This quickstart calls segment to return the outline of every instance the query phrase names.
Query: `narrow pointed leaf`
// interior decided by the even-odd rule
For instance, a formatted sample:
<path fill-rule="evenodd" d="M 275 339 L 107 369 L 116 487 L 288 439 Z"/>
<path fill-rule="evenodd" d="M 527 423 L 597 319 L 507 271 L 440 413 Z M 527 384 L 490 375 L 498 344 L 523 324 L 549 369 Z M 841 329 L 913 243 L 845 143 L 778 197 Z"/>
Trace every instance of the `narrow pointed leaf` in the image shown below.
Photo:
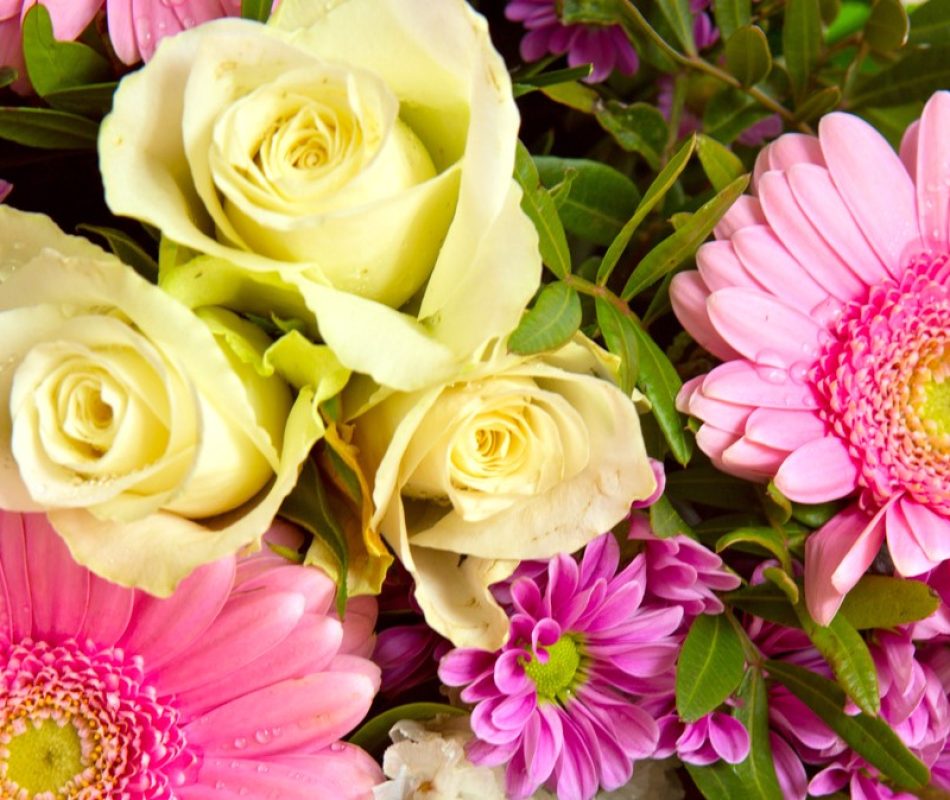
<path fill-rule="evenodd" d="M 660 427 L 674 457 L 681 464 L 685 466 L 693 455 L 693 436 L 687 432 L 685 419 L 675 407 L 675 398 L 683 384 L 669 359 L 648 334 L 641 329 L 634 327 L 633 332 L 637 340 L 638 349 L 639 373 L 636 384 L 652 403 L 652 412 Z"/>
<path fill-rule="evenodd" d="M 716 191 L 722 191 L 733 181 L 742 176 L 745 170 L 741 160 L 723 144 L 707 136 L 700 134 L 697 141 L 697 151 L 700 161 L 707 176 Z"/>
<path fill-rule="evenodd" d="M 683 50 L 689 55 L 693 55 L 697 53 L 693 30 L 693 15 L 690 8 L 690 0 L 657 0 L 660 9 L 673 31 Z"/>
<path fill-rule="evenodd" d="M 694 213 L 688 222 L 653 248 L 641 261 L 628 280 L 621 294 L 621 298 L 628 301 L 694 255 L 699 246 L 709 235 L 715 226 L 746 188 L 749 181 L 749 175 L 743 175 L 732 182 Z"/>
<path fill-rule="evenodd" d="M 677 665 L 675 688 L 677 713 L 685 721 L 694 721 L 720 706 L 734 691 L 742 679 L 744 667 L 744 654 L 738 635 L 725 614 L 713 615 L 704 614 L 697 617 L 692 624 L 682 647 Z"/>
<path fill-rule="evenodd" d="M 107 243 L 111 251 L 124 263 L 134 268 L 137 272 L 148 280 L 155 282 L 158 276 L 158 265 L 155 259 L 144 250 L 137 242 L 124 232 L 113 228 L 83 224 L 76 228 L 81 232 L 88 232 L 102 237 Z"/>
<path fill-rule="evenodd" d="M 634 214 L 625 224 L 604 255 L 597 273 L 597 283 L 603 285 L 607 281 L 636 230 L 646 216 L 667 194 L 685 168 L 696 147 L 696 137 L 692 136 L 677 152 L 660 172 L 645 193 Z"/>
<path fill-rule="evenodd" d="M 40 108 L 22 107 L 2 107 L 0 111 L 0 138 L 36 148 L 47 149 L 59 149 L 94 150 L 97 144 L 98 132 L 98 124 L 83 117 L 64 112 Z"/>
<path fill-rule="evenodd" d="M 649 508 L 650 527 L 654 534 L 660 538 L 667 538 L 679 535 L 685 535 L 695 539 L 695 533 L 688 524 L 684 521 L 667 496 L 663 495 L 656 500 Z"/>
<path fill-rule="evenodd" d="M 833 682 L 795 664 L 779 661 L 767 661 L 765 667 L 770 678 L 781 683 L 815 713 L 853 749 L 900 788 L 911 791 L 922 789 L 930 782 L 929 769 L 912 754 L 888 724 L 879 718 L 860 713 L 852 717 L 843 712 L 846 698 L 842 689 Z"/>
<path fill-rule="evenodd" d="M 896 64 L 861 82 L 847 103 L 850 108 L 895 106 L 928 99 L 932 93 L 950 86 L 950 46 L 944 45 L 912 50 Z"/>
<path fill-rule="evenodd" d="M 723 595 L 723 600 L 730 606 L 752 614 L 768 621 L 787 627 L 801 628 L 798 618 L 786 594 L 772 583 L 767 582 L 746 587 Z"/>
<path fill-rule="evenodd" d="M 787 544 L 783 535 L 771 527 L 762 526 L 760 527 L 746 527 L 737 529 L 723 536 L 716 542 L 715 551 L 719 553 L 738 544 L 752 544 L 775 557 L 784 566 L 790 566 Z"/>
<path fill-rule="evenodd" d="M 808 86 L 812 71 L 817 63 L 822 43 L 822 34 L 820 8 L 818 0 L 788 0 L 785 7 L 785 16 L 783 32 L 783 49 L 786 65 L 795 95 L 800 96 Z"/>
<path fill-rule="evenodd" d="M 544 287 L 534 305 L 522 318 L 520 323 L 508 339 L 508 349 L 515 353 L 526 355 L 554 349 L 566 343 L 578 329 L 582 320 L 582 309 L 579 297 L 573 288 L 561 282 L 555 282 Z"/>
<path fill-rule="evenodd" d="M 530 154 L 521 142 L 517 143 L 515 175 L 523 190 L 522 208 L 536 226 L 540 239 L 539 246 L 542 258 L 546 266 L 559 278 L 563 278 L 571 272 L 571 257 L 563 226 L 558 215 L 554 201 L 541 183 L 537 168 Z"/>
<path fill-rule="evenodd" d="M 740 796 L 749 800 L 782 800 L 783 796 L 776 773 L 769 736 L 768 700 L 765 680 L 759 668 L 749 668 L 736 695 L 739 701 L 734 713 L 736 717 L 746 728 L 750 736 L 750 752 L 745 760 L 731 767 L 746 791 Z"/>
<path fill-rule="evenodd" d="M 620 378 L 621 389 L 627 394 L 631 393 L 636 383 L 639 373 L 639 348 L 636 335 L 637 325 L 611 303 L 598 296 L 595 300 L 595 307 L 598 324 L 609 351 L 621 359 Z"/>
<path fill-rule="evenodd" d="M 625 151 L 640 153 L 653 169 L 659 168 L 661 155 L 668 139 L 667 123 L 662 113 L 655 107 L 646 103 L 636 103 L 625 105 L 616 101 L 609 101 L 596 112 L 597 120 L 602 126 Z"/>

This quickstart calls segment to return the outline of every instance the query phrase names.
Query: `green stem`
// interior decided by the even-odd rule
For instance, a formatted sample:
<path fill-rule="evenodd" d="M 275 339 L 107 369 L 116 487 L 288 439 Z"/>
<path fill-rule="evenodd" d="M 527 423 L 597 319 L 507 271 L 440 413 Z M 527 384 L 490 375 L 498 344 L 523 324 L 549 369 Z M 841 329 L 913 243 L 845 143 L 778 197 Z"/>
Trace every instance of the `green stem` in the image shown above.
<path fill-rule="evenodd" d="M 572 287 L 579 293 L 604 300 L 615 307 L 625 316 L 629 318 L 639 327 L 643 327 L 640 319 L 630 308 L 628 304 L 606 287 L 600 286 L 577 275 L 571 274 L 563 277 L 562 282 Z"/>
<path fill-rule="evenodd" d="M 765 108 L 777 114 L 790 125 L 805 133 L 814 133 L 806 123 L 796 121 L 794 113 L 754 86 L 746 88 L 732 75 L 698 56 L 692 56 L 681 53 L 664 40 L 650 24 L 631 0 L 621 0 L 621 9 L 624 13 L 624 20 L 652 41 L 661 52 L 676 63 L 686 67 L 706 74 L 731 87 L 746 93 Z"/>

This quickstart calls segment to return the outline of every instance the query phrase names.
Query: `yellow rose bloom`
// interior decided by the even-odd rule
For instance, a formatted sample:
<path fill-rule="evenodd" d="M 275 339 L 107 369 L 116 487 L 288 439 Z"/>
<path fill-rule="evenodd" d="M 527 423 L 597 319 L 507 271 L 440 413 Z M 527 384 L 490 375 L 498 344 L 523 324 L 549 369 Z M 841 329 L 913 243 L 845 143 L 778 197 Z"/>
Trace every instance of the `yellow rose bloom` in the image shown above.
<path fill-rule="evenodd" d="M 463 0 L 284 0 L 268 25 L 237 19 L 217 20 L 163 41 L 152 61 L 122 81 L 100 135 L 99 151 L 107 201 L 113 212 L 150 222 L 172 241 L 236 266 L 225 281 L 204 264 L 185 280 L 163 274 L 163 285 L 200 293 L 206 303 L 254 305 L 256 293 L 236 285 L 253 281 L 292 296 L 284 308 L 254 308 L 256 312 L 305 313 L 344 365 L 394 389 L 414 389 L 449 377 L 485 340 L 512 331 L 541 280 L 536 231 L 520 208 L 521 191 L 511 178 L 519 119 L 504 62 L 491 45 L 486 22 Z"/>
<path fill-rule="evenodd" d="M 521 559 L 542 559 L 574 551 L 619 522 L 629 511 L 631 502 L 649 497 L 657 485 L 646 454 L 636 407 L 613 382 L 602 350 L 581 335 L 555 352 L 526 357 L 505 353 L 503 342 L 495 345 L 471 371 L 453 382 L 417 392 L 391 394 L 355 419 L 356 441 L 367 473 L 375 476 L 373 498 L 377 511 L 373 522 L 416 581 L 415 595 L 429 625 L 459 647 L 499 648 L 507 635 L 508 618 L 489 593 L 489 585 L 508 576 Z"/>

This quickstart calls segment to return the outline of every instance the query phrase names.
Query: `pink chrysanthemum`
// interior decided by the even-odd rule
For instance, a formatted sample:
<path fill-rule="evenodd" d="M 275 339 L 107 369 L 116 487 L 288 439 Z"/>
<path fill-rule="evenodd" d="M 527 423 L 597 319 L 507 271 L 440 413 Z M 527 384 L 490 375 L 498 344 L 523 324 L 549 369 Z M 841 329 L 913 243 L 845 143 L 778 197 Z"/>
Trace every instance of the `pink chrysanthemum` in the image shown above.
<path fill-rule="evenodd" d="M 476 764 L 491 766 L 507 763 L 507 791 L 513 799 L 529 797 L 544 783 L 562 800 L 590 800 L 599 785 L 610 791 L 625 784 L 631 777 L 634 760 L 651 756 L 659 736 L 656 722 L 631 698 L 653 689 L 654 682 L 670 677 L 678 648 L 673 633 L 679 625 L 683 609 L 674 607 L 652 609 L 641 606 L 645 588 L 645 558 L 640 555 L 619 573 L 619 546 L 608 533 L 588 544 L 580 563 L 565 554 L 554 558 L 538 578 L 522 577 L 512 585 L 513 610 L 508 644 L 495 653 L 471 649 L 454 649 L 443 658 L 439 672 L 442 681 L 451 686 L 464 686 L 461 699 L 476 704 L 470 721 L 477 740 L 470 748 L 469 757 Z"/>
<path fill-rule="evenodd" d="M 511 20 L 521 22 L 528 31 L 521 42 L 520 49 L 521 57 L 527 62 L 537 61 L 549 53 L 557 55 L 567 54 L 568 64 L 573 67 L 589 64 L 593 65 L 592 73 L 585 81 L 592 83 L 604 81 L 615 69 L 629 75 L 635 73 L 639 65 L 639 57 L 620 25 L 607 26 L 585 25 L 563 25 L 559 18 L 554 0 L 509 0 L 505 10 L 506 17 Z"/>
<path fill-rule="evenodd" d="M 675 312 L 696 340 L 727 363 L 685 385 L 679 399 L 680 408 L 704 420 L 696 441 L 720 468 L 751 480 L 773 480 L 786 497 L 809 504 L 858 494 L 859 501 L 809 538 L 806 556 L 806 591 L 810 611 L 821 622 L 829 622 L 845 594 L 871 563 L 885 537 L 898 573 L 908 576 L 924 573 L 950 556 L 950 248 L 950 92 L 939 92 L 927 104 L 921 119 L 906 132 L 899 158 L 871 126 L 850 114 L 832 113 L 821 120 L 818 137 L 786 134 L 762 151 L 754 169 L 754 195 L 741 198 L 717 227 L 717 241 L 703 245 L 697 256 L 699 271 L 677 275 L 670 290 Z"/>
<path fill-rule="evenodd" d="M 27 800 L 127 798 L 131 800 L 203 800 L 207 798 L 366 799 L 382 776 L 374 762 L 358 748 L 337 741 L 365 716 L 379 683 L 378 669 L 365 658 L 371 649 L 376 603 L 369 598 L 351 604 L 345 625 L 328 613 L 335 593 L 331 580 L 315 570 L 300 568 L 270 554 L 218 561 L 200 569 L 163 601 L 103 581 L 77 565 L 43 516 L 2 513 L 0 517 L 0 780 L 0 797 Z"/>

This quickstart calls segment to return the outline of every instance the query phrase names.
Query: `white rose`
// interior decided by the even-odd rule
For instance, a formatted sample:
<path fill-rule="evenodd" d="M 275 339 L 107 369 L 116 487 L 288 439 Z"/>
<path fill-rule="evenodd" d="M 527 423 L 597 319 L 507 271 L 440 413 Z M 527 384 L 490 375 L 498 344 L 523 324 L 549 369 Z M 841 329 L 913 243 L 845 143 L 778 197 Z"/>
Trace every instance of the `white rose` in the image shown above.
<path fill-rule="evenodd" d="M 650 496 L 655 487 L 634 403 L 610 381 L 603 352 L 583 336 L 555 352 L 531 357 L 510 356 L 499 344 L 462 379 L 422 391 L 391 394 L 356 420 L 356 439 L 367 474 L 375 474 L 373 499 L 377 510 L 373 521 L 415 580 L 417 598 L 429 625 L 461 647 L 499 648 L 507 636 L 507 617 L 489 593 L 488 586 L 508 575 L 518 560 L 547 558 L 576 550 L 623 519 L 633 501 Z"/>
<path fill-rule="evenodd" d="M 519 207 L 521 194 L 512 177 L 518 116 L 504 62 L 491 46 L 486 23 L 464 0 L 284 0 L 268 26 L 237 19 L 217 20 L 165 40 L 146 67 L 124 78 L 100 134 L 100 160 L 110 209 L 154 224 L 172 241 L 237 266 L 242 280 L 297 294 L 281 311 L 313 315 L 321 335 L 348 368 L 372 375 L 382 385 L 411 390 L 449 376 L 485 339 L 511 331 L 541 279 L 536 231 Z M 216 304 L 264 302 L 202 265 L 185 269 L 188 280 L 163 278 Z"/>
<path fill-rule="evenodd" d="M 64 235 L 48 218 L 0 207 L 0 355 L 0 507 L 18 511 L 45 511 L 80 563 L 119 584 L 139 586 L 155 594 L 168 594 L 194 567 L 257 542 L 295 482 L 298 468 L 317 435 L 305 395 L 291 411 L 291 392 L 280 378 L 263 376 L 228 348 L 226 338 L 239 337 L 244 347 L 262 354 L 270 340 L 254 326 L 223 310 L 209 309 L 195 314 L 114 258 L 81 239 Z"/>

